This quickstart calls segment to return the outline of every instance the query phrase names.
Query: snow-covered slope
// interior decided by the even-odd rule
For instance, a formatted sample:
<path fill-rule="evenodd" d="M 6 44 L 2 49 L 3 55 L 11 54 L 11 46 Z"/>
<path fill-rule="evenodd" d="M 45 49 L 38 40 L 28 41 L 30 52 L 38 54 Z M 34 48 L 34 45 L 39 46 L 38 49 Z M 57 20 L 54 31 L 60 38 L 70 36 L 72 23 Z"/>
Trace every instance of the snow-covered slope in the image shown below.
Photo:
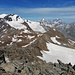
<path fill-rule="evenodd" d="M 21 29 L 27 30 L 25 29 L 28 27 L 23 24 L 24 22 L 24 20 L 19 16 L 15 14 L 2 14 L 0 15 L 1 21 L 3 21 L 8 24 L 12 27 L 16 29 L 22 30 Z"/>
<path fill-rule="evenodd" d="M 6 23 L 7 23 L 12 27 L 16 29 L 26 29 L 26 26 L 22 24 L 24 21 L 6 21 Z"/>
<path fill-rule="evenodd" d="M 6 14 L 2 14 L 1 13 L 0 18 L 3 18 L 8 15 Z"/>
<path fill-rule="evenodd" d="M 27 28 L 27 26 L 31 28 L 33 31 L 42 32 L 42 33 L 46 32 L 44 28 L 40 25 L 40 22 L 36 22 L 28 20 L 25 20 L 23 19 L 19 16 L 15 14 L 2 14 L 1 16 L 0 14 L 1 19 L 2 17 L 4 21 L 12 27 L 16 29 L 22 30 L 20 29 L 22 29 L 26 30 Z M 29 24 L 26 26 L 25 23 Z"/>
<path fill-rule="evenodd" d="M 46 43 L 47 47 L 49 51 L 42 51 L 40 52 L 44 55 L 42 57 L 38 56 L 40 59 L 45 60 L 47 61 L 45 62 L 57 62 L 57 58 L 58 59 L 65 63 L 69 63 L 72 62 L 70 63 L 75 64 L 75 57 L 74 59 L 75 55 L 75 49 L 68 48 L 60 46 L 50 43 Z"/>
<path fill-rule="evenodd" d="M 6 23 L 7 23 L 12 27 L 16 29 L 26 29 L 26 26 L 22 24 L 24 21 L 20 16 L 12 14 L 8 15 L 3 18 L 6 19 Z"/>
<path fill-rule="evenodd" d="M 61 45 L 61 43 L 56 40 L 56 37 L 51 37 L 51 39 L 53 42 L 59 44 L 57 45 Z"/>
<path fill-rule="evenodd" d="M 27 22 L 30 27 L 35 31 L 42 32 L 42 33 L 46 32 L 44 28 L 40 25 L 40 22 L 37 22 L 29 21 Z"/>

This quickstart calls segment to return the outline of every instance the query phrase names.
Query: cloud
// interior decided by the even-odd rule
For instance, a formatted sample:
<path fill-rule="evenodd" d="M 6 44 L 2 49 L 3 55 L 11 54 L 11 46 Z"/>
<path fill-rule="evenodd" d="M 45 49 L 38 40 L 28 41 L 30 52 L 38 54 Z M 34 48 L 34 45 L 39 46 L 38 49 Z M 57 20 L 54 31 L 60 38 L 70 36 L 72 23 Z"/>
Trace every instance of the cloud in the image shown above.
<path fill-rule="evenodd" d="M 39 17 L 44 18 L 42 17 L 50 18 L 48 17 L 53 18 L 70 18 L 68 19 L 72 18 L 70 19 L 75 18 L 75 8 L 73 5 L 72 7 L 68 7 L 58 8 L 16 8 L 18 7 L 14 8 L 0 8 L 0 13 L 9 13 L 7 14 L 11 13 L 15 13 L 21 15 L 22 17 L 35 18 L 36 17 L 37 18 L 41 18 Z"/>
<path fill-rule="evenodd" d="M 3 12 L 4 14 L 4 12 L 8 13 L 12 12 L 13 13 L 14 12 L 15 13 L 28 14 L 36 14 L 45 15 L 53 14 L 57 15 L 55 14 L 60 15 L 70 15 L 68 16 L 73 15 L 75 15 L 75 7 L 65 7 L 67 8 L 63 7 L 65 8 L 0 8 L 0 13 Z"/>
<path fill-rule="evenodd" d="M 75 7 L 67 7 L 65 8 L 20 8 L 16 9 L 19 13 L 26 14 L 32 14 L 45 15 L 46 16 L 51 15 L 64 16 L 70 16 L 75 15 Z"/>

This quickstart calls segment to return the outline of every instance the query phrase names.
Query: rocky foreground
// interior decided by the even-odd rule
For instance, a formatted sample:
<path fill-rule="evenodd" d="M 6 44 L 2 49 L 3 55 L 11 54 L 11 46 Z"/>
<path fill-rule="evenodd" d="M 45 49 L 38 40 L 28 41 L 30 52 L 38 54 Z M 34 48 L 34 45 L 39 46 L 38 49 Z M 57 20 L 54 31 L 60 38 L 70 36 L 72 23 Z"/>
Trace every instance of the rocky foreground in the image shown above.
<path fill-rule="evenodd" d="M 1 17 L 0 18 L 0 75 L 75 75 L 75 65 L 71 65 L 73 61 L 74 60 L 75 62 L 74 57 L 75 53 L 73 50 L 72 52 L 68 49 L 70 48 L 75 49 L 75 41 L 72 40 L 65 37 L 62 33 L 55 29 L 58 29 L 54 27 L 51 27 L 41 22 L 35 22 L 27 20 L 22 19 L 20 16 L 13 14 L 8 14 L 10 15 L 5 15 Z M 57 51 L 59 52 L 54 58 L 52 57 L 52 59 L 56 58 L 58 55 L 59 54 L 61 57 L 62 58 L 62 56 L 64 56 L 65 61 L 69 60 L 70 63 L 64 64 L 62 59 L 60 61 L 57 57 L 57 59 L 58 63 L 47 62 L 42 60 L 38 58 L 38 56 L 43 57 L 43 54 L 41 52 L 42 50 L 45 54 L 47 53 L 43 51 L 49 51 L 47 52 L 57 49 L 56 48 L 58 46 L 60 46 L 60 47 Z M 54 44 L 51 48 L 48 48 L 48 42 L 49 43 L 50 43 Z M 61 54 L 59 51 L 61 51 L 61 48 L 63 51 L 64 54 L 61 56 Z M 64 48 L 62 49 L 62 47 L 68 48 L 67 49 L 67 51 L 65 55 L 65 50 Z M 51 54 L 54 56 L 55 51 Z M 55 47 L 55 49 L 54 48 L 54 45 L 58 45 Z M 51 56 L 49 57 L 47 56 L 46 58 L 50 58 Z M 51 45 L 49 44 L 49 45 L 50 47 Z M 70 61 L 70 57 L 71 59 L 71 61 Z"/>
<path fill-rule="evenodd" d="M 36 59 L 36 58 L 30 61 L 28 60 L 30 59 L 24 59 L 20 56 L 17 57 L 19 58 L 13 58 L 12 61 L 10 60 L 6 57 L 6 53 L 5 52 L 0 50 L 0 75 L 75 75 L 75 65 L 71 65 L 71 63 L 65 64 L 59 60 L 58 61 L 57 59 L 58 63 L 51 63 L 53 62 L 46 63 L 46 62 L 39 59 Z M 19 60 L 20 59 L 22 60 Z"/>

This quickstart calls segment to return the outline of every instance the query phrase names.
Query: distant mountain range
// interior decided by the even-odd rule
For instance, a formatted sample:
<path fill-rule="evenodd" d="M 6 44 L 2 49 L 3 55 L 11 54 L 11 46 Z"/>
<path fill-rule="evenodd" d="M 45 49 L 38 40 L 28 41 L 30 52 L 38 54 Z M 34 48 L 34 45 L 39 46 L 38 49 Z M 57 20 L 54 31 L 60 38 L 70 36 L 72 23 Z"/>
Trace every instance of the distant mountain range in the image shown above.
<path fill-rule="evenodd" d="M 75 22 L 74 22 L 70 24 L 65 23 L 61 21 L 63 20 L 59 19 L 55 19 L 53 20 L 47 19 L 49 20 L 45 19 L 42 19 L 41 22 L 42 25 L 45 25 L 49 27 L 52 27 L 58 30 L 62 33 L 68 38 L 73 39 L 71 40 L 75 40 Z"/>
<path fill-rule="evenodd" d="M 75 30 L 75 26 L 74 23 L 70 24 L 71 25 L 63 23 L 61 19 L 56 19 L 52 21 L 50 20 L 43 19 L 39 22 L 30 21 L 30 20 L 23 19 L 19 16 L 15 14 L 11 14 L 7 15 L 8 14 L 3 14 L 1 15 L 0 16 L 0 44 L 1 46 L 6 45 L 13 45 L 13 44 L 18 46 L 22 46 L 21 47 L 28 44 L 30 42 L 34 40 L 40 36 L 42 34 L 46 33 L 46 32 L 51 30 L 52 29 L 57 32 L 57 30 L 63 33 L 68 39 L 71 38 L 74 40 L 75 38 L 74 39 L 75 35 L 74 37 L 75 33 L 74 35 Z M 57 36 L 56 34 L 55 36 Z"/>

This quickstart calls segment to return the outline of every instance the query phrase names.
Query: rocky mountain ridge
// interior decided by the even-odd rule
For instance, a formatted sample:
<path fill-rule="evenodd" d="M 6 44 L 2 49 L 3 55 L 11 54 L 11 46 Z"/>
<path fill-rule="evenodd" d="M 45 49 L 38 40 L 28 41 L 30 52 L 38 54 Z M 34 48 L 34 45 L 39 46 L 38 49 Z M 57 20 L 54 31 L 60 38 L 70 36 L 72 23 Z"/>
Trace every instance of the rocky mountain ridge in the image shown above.
<path fill-rule="evenodd" d="M 51 19 L 46 20 L 48 19 L 43 19 L 40 21 L 41 25 L 47 26 L 48 27 L 52 27 L 56 29 L 65 35 L 65 37 L 69 38 L 73 40 L 75 40 L 75 33 L 74 35 L 75 31 L 75 23 L 74 22 L 69 24 L 65 23 L 60 19 L 58 18 L 59 19 L 49 20 Z"/>
<path fill-rule="evenodd" d="M 43 33 L 44 33 L 52 29 L 52 27 L 51 29 L 48 25 L 48 27 L 40 24 L 39 22 L 35 22 L 27 20 L 22 19 L 20 16 L 14 14 L 10 14 L 5 16 L 4 14 L 0 19 L 0 46 L 4 46 L 8 45 L 6 46 L 13 45 L 17 45 L 19 47 L 23 47 L 28 44 L 35 41 L 39 36 L 43 35 Z M 53 29 L 54 31 L 58 33 L 59 32 L 55 29 Z M 57 37 L 59 38 L 57 35 L 53 37 Z M 55 33 L 53 31 L 50 33 Z M 68 41 L 70 42 L 69 39 Z M 53 39 L 52 37 L 51 39 Z M 55 39 L 57 38 L 53 38 Z"/>

